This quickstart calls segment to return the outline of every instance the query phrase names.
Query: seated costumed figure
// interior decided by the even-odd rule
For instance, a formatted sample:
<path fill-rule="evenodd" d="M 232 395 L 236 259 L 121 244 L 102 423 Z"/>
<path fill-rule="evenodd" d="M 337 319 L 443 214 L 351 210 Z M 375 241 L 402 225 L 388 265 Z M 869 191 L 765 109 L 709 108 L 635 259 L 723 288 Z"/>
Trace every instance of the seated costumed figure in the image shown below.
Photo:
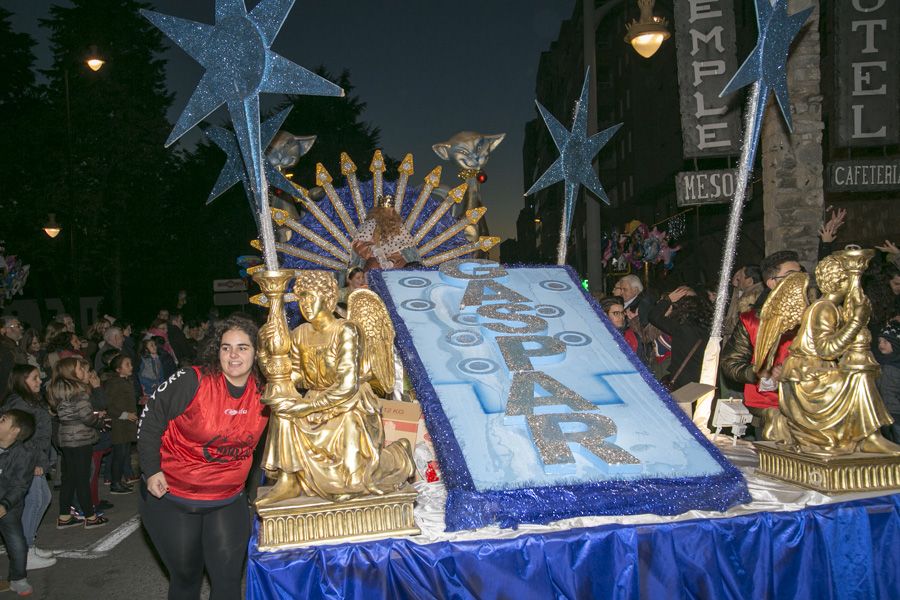
<path fill-rule="evenodd" d="M 401 488 L 414 473 L 410 444 L 402 439 L 383 448 L 384 434 L 377 394 L 386 394 L 392 389 L 394 381 L 393 341 L 394 333 L 385 305 L 376 294 L 366 289 L 355 290 L 348 299 L 348 320 L 334 317 L 338 291 L 335 278 L 329 271 L 297 271 L 294 291 L 300 311 L 307 322 L 295 328 L 291 334 L 292 381 L 304 394 L 296 401 L 280 400 L 274 405 L 262 465 L 270 474 L 277 475 L 277 483 L 270 492 L 256 502 L 259 507 L 304 494 L 338 502 L 366 494 L 382 494 Z M 268 334 L 264 327 L 261 338 Z"/>
<path fill-rule="evenodd" d="M 769 439 L 785 444 L 805 453 L 830 456 L 859 452 L 900 454 L 900 447 L 886 440 L 879 432 L 879 428 L 892 422 L 876 386 L 879 368 L 870 350 L 871 337 L 867 325 L 872 308 L 862 289 L 860 278 L 873 254 L 871 250 L 850 249 L 834 253 L 818 263 L 815 273 L 817 284 L 823 296 L 811 304 L 807 302 L 808 273 L 792 273 L 770 295 L 763 306 L 754 360 L 759 371 L 770 368 L 778 340 L 783 333 L 800 325 L 781 373 L 779 408 L 771 411 L 765 428 Z"/>
<path fill-rule="evenodd" d="M 390 194 L 376 197 L 376 204 L 368 213 L 352 243 L 351 267 L 359 267 L 366 271 L 375 268 L 386 269 L 403 267 L 408 263 L 417 262 L 421 259 L 414 240 L 405 226 L 401 217 L 394 208 L 394 199 Z"/>

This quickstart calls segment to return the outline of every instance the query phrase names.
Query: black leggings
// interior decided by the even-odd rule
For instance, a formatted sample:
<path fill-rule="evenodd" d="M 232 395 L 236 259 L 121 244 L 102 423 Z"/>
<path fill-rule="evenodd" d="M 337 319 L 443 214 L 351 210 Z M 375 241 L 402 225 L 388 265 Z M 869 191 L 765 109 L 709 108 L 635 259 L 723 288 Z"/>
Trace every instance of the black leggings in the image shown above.
<path fill-rule="evenodd" d="M 93 445 L 61 448 L 63 461 L 62 484 L 61 483 L 59 515 L 66 517 L 70 515 L 70 507 L 76 494 L 81 509 L 86 517 L 94 517 L 94 508 L 91 497 L 90 486 Z"/>
<path fill-rule="evenodd" d="M 246 499 L 243 493 L 228 505 L 210 508 L 191 507 L 164 497 L 160 499 L 150 494 L 142 483 L 140 509 L 142 521 L 169 573 L 170 579 L 168 600 L 194 600 L 199 599 L 205 565 L 211 584 L 210 600 L 241 599 L 241 584 L 250 532 L 250 517 Z"/>

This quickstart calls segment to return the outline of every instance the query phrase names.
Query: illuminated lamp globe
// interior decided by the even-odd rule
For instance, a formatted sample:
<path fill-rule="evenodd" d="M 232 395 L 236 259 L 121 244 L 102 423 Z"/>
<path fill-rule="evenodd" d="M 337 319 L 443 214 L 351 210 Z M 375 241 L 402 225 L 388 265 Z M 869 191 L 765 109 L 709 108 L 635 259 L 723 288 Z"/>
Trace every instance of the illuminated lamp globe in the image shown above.
<path fill-rule="evenodd" d="M 637 53 L 646 58 L 652 57 L 657 51 L 665 40 L 671 36 L 667 26 L 667 19 L 653 15 L 654 0 L 637 0 L 641 11 L 640 19 L 632 22 L 626 26 L 625 42 L 631 44 Z"/>
<path fill-rule="evenodd" d="M 104 66 L 105 62 L 100 56 L 95 46 L 91 46 L 89 56 L 85 61 L 87 65 L 92 71 L 97 72 Z"/>
<path fill-rule="evenodd" d="M 43 228 L 43 230 L 48 237 L 52 238 L 56 238 L 61 231 L 60 225 L 56 222 L 54 213 L 50 213 L 49 216 L 48 222 Z"/>

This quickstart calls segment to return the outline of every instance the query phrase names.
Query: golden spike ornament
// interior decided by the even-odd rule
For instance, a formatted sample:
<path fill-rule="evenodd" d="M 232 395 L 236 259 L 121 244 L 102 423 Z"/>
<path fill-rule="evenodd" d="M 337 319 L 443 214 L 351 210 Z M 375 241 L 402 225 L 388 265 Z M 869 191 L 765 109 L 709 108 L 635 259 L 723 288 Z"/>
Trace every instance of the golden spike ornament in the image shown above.
<path fill-rule="evenodd" d="M 395 208 L 399 215 L 401 214 L 409 178 L 414 173 L 413 162 L 413 155 L 409 152 L 404 158 L 399 167 L 399 175 L 395 189 Z"/>
<path fill-rule="evenodd" d="M 295 200 L 313 216 L 348 253 L 351 247 L 351 242 L 337 226 L 318 206 L 309 196 L 308 191 L 304 188 L 298 186 L 299 197 Z"/>
<path fill-rule="evenodd" d="M 288 255 L 303 259 L 326 268 L 338 271 L 343 270 L 346 263 L 342 262 L 302 249 L 297 248 L 288 244 L 281 242 L 276 242 L 275 246 L 277 251 L 282 253 Z"/>
<path fill-rule="evenodd" d="M 346 179 L 357 215 L 356 221 L 357 225 L 361 224 L 364 220 L 367 213 L 363 201 L 356 172 L 357 168 L 355 164 L 346 152 L 342 152 L 340 156 L 341 172 Z"/>
<path fill-rule="evenodd" d="M 376 199 L 383 196 L 383 175 L 386 169 L 384 159 L 381 150 L 376 150 L 371 163 L 369 169 L 373 176 L 373 194 Z"/>
<path fill-rule="evenodd" d="M 322 187 L 328 197 L 351 239 L 355 237 L 357 229 L 355 224 L 338 195 L 332 184 L 333 180 L 326 168 L 321 163 L 317 163 L 316 168 L 316 182 L 318 186 Z"/>
<path fill-rule="evenodd" d="M 272 208 L 271 211 L 273 219 L 279 226 L 285 226 L 309 240 L 339 260 L 346 261 L 350 261 L 350 254 L 344 250 L 336 246 L 294 219 L 287 212 L 282 209 Z"/>
<path fill-rule="evenodd" d="M 500 238 L 492 236 L 482 236 L 477 241 L 466 244 L 427 258 L 422 261 L 423 265 L 430 267 L 472 252 L 482 251 L 487 252 L 496 245 L 500 243 Z"/>
<path fill-rule="evenodd" d="M 453 225 L 445 230 L 425 244 L 419 248 L 420 255 L 424 256 L 454 236 L 466 229 L 466 227 L 474 225 L 483 217 L 487 210 L 485 207 L 479 207 L 466 211 L 465 215 L 461 218 Z"/>
<path fill-rule="evenodd" d="M 419 230 L 413 234 L 413 242 L 418 245 L 427 233 L 428 234 L 441 218 L 454 204 L 458 204 L 464 199 L 468 185 L 465 182 L 449 191 L 448 195 L 432 213 Z"/>
<path fill-rule="evenodd" d="M 432 192 L 440 183 L 442 168 L 439 166 L 433 169 L 425 178 L 425 182 L 416 201 L 405 222 L 407 229 L 410 230 L 419 216 Z"/>

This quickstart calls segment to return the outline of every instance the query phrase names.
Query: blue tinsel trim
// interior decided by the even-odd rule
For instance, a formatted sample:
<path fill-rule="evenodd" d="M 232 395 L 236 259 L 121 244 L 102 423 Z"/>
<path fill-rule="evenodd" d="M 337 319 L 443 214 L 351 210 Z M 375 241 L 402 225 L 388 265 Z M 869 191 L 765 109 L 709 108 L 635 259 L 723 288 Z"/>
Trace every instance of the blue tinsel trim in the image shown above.
<path fill-rule="evenodd" d="M 722 467 L 723 473 L 707 476 L 664 479 L 619 480 L 568 486 L 549 486 L 497 491 L 477 491 L 456 438 L 405 323 L 399 315 L 381 273 L 372 271 L 369 280 L 370 287 L 383 298 L 394 323 L 397 348 L 422 408 L 448 494 L 445 516 L 446 530 L 474 529 L 498 522 L 502 527 L 515 527 L 520 523 L 544 523 L 577 516 L 651 513 L 663 515 L 679 514 L 693 509 L 723 511 L 736 504 L 750 502 L 750 496 L 742 475 L 699 431 L 635 356 L 620 335 L 612 335 L 635 368 L 668 408 Z M 582 289 L 594 311 L 610 332 L 614 330 L 599 305 Z M 531 268 L 563 268 L 578 287 L 581 281 L 570 267 L 534 265 L 513 265 Z"/>

